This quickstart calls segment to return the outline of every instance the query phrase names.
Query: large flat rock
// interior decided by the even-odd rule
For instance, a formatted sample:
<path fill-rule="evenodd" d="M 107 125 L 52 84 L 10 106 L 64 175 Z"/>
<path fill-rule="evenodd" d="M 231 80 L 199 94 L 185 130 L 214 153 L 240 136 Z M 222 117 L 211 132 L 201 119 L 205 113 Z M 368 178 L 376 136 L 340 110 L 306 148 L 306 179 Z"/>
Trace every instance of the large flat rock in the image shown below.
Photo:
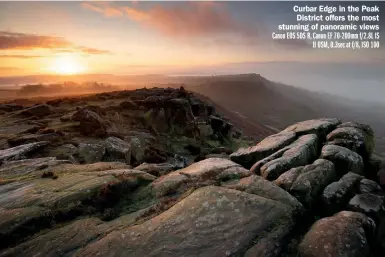
<path fill-rule="evenodd" d="M 170 173 L 157 179 L 152 184 L 153 189 L 155 194 L 159 196 L 163 196 L 171 193 L 175 193 L 182 185 L 202 183 L 208 185 L 217 182 L 243 178 L 252 174 L 240 165 L 227 159 L 221 158 L 209 158 L 193 164 L 187 167 Z"/>
<path fill-rule="evenodd" d="M 44 158 L 27 159 L 15 161 L 11 161 L 5 162 L 0 166 L 0 178 L 9 180 L 12 179 L 16 179 L 28 175 L 32 177 L 41 176 L 42 170 L 50 167 L 55 166 L 66 163 L 70 163 L 69 161 L 61 160 L 57 160 L 56 157 L 42 157 Z"/>
<path fill-rule="evenodd" d="M 292 209 L 287 205 L 265 198 L 231 189 L 209 186 L 197 190 L 165 212 L 139 225 L 115 231 L 96 241 L 89 244 L 77 253 L 78 256 L 208 256 L 241 256 L 250 248 L 256 256 L 279 256 L 279 250 L 283 243 L 282 239 L 286 237 L 294 223 Z M 275 231 L 281 231 L 278 235 Z"/>
<path fill-rule="evenodd" d="M 69 217 L 88 212 L 88 206 L 99 206 L 111 204 L 126 193 L 136 189 L 139 185 L 148 184 L 157 178 L 145 172 L 140 171 L 125 169 L 98 171 L 97 169 L 92 172 L 76 172 L 75 165 L 71 165 L 75 168 L 71 170 L 63 168 L 56 179 L 50 177 L 44 178 L 20 178 L 20 180 L 0 185 L 0 235 L 2 239 L 3 247 L 17 242 L 30 233 L 34 233 L 42 227 L 50 226 L 55 220 L 57 216 L 65 216 Z"/>
<path fill-rule="evenodd" d="M 48 145 L 49 142 L 43 141 L 42 142 L 38 142 L 21 145 L 7 149 L 3 150 L 0 150 L 0 161 L 9 160 L 18 160 L 25 159 L 27 155 L 32 153 L 42 147 Z"/>
<path fill-rule="evenodd" d="M 288 127 L 283 131 L 290 132 L 294 132 L 299 136 L 307 134 L 316 134 L 322 138 L 324 137 L 341 123 L 338 119 L 332 118 L 325 118 L 321 119 L 316 119 L 299 122 Z"/>
<path fill-rule="evenodd" d="M 277 134 L 269 136 L 263 140 L 255 146 L 250 147 L 246 148 L 242 148 L 230 155 L 230 159 L 235 162 L 240 164 L 246 168 L 250 168 L 253 164 L 266 157 L 272 154 L 276 151 L 288 145 L 294 141 L 297 135 L 293 132 L 282 132 Z"/>
<path fill-rule="evenodd" d="M 276 185 L 276 184 L 256 175 L 253 175 L 242 179 L 237 183 L 226 186 L 229 188 L 238 190 L 257 195 L 263 197 L 281 202 L 290 206 L 295 210 L 299 212 L 303 210 L 302 204 L 294 197 L 286 191 Z"/>

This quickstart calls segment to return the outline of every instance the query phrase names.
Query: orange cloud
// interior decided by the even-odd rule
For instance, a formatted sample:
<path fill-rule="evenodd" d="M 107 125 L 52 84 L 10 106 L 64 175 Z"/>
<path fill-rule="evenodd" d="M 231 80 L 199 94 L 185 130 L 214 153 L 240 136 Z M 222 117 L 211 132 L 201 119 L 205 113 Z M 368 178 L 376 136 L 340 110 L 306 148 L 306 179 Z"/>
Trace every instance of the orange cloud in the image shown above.
<path fill-rule="evenodd" d="M 9 58 L 24 59 L 40 58 L 44 57 L 44 56 L 28 55 L 0 55 L 0 58 Z"/>
<path fill-rule="evenodd" d="M 32 34 L 20 33 L 5 31 L 0 31 L 0 50 L 20 50 L 43 49 L 49 49 L 56 50 L 67 49 L 68 51 L 77 52 L 75 51 L 82 52 L 88 54 L 106 54 L 110 53 L 109 51 L 96 49 L 77 45 L 70 42 L 63 38 L 59 37 L 51 36 L 47 36 Z"/>
<path fill-rule="evenodd" d="M 83 2 L 85 3 L 82 3 L 82 6 L 90 10 L 104 14 L 107 17 L 122 17 L 124 13 L 120 10 L 116 8 L 112 7 L 109 6 L 108 3 L 99 2 L 98 5 L 91 3 L 87 2 Z"/>
<path fill-rule="evenodd" d="M 176 37 L 198 37 L 216 34 L 234 34 L 241 35 L 245 37 L 256 37 L 256 30 L 247 25 L 235 20 L 226 10 L 224 6 L 216 3 L 200 2 L 193 2 L 177 6 L 165 7 L 159 5 L 147 10 L 141 10 L 136 8 L 125 6 L 114 6 L 110 3 L 105 2 L 103 3 L 83 3 L 82 6 L 90 10 L 103 14 L 107 17 L 112 17 L 111 13 L 122 13 L 127 18 L 143 24 L 164 34 Z"/>

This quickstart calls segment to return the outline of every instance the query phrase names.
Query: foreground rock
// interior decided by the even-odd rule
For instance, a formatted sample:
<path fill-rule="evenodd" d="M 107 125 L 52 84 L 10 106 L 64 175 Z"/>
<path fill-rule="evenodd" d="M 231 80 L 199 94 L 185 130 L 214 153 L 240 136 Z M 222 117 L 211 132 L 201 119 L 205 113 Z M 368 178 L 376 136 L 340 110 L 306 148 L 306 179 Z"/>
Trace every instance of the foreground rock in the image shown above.
<path fill-rule="evenodd" d="M 51 167 L 70 162 L 62 160 L 57 160 L 56 157 L 45 157 L 43 158 L 27 159 L 23 160 L 13 161 L 4 162 L 0 167 L 0 177 L 5 180 L 11 180 L 15 179 L 16 180 L 21 177 L 30 176 L 31 178 L 36 177 L 41 177 L 41 171 L 50 167 Z"/>
<path fill-rule="evenodd" d="M 284 190 L 280 188 L 272 182 L 266 180 L 261 177 L 256 175 L 253 175 L 248 177 L 241 179 L 238 183 L 227 186 L 227 187 L 245 192 L 281 202 L 290 206 L 297 212 L 302 212 L 303 210 L 302 204 L 294 197 Z"/>
<path fill-rule="evenodd" d="M 302 136 L 296 141 L 290 145 L 286 151 L 282 155 L 282 157 L 277 158 L 266 163 L 260 168 L 260 172 L 263 177 L 269 180 L 273 180 L 279 177 L 283 173 L 288 170 L 292 168 L 308 164 L 316 158 L 317 152 L 318 142 L 318 138 L 315 134 L 311 134 Z M 258 166 L 258 164 L 255 165 Z"/>
<path fill-rule="evenodd" d="M 345 147 L 359 154 L 364 157 L 364 159 L 368 160 L 373 152 L 374 148 L 374 136 L 373 131 L 371 131 L 370 127 L 366 129 L 365 128 L 361 129 L 359 125 L 353 126 L 356 124 L 347 123 L 343 123 L 336 129 L 330 133 L 327 137 L 328 143 Z M 365 130 L 369 132 L 367 134 Z"/>
<path fill-rule="evenodd" d="M 105 121 L 96 113 L 86 108 L 83 108 L 74 113 L 71 120 L 80 122 L 80 124 L 79 128 L 81 133 L 85 135 L 92 136 L 90 135 L 99 136 L 105 136 L 107 132 L 107 127 Z"/>
<path fill-rule="evenodd" d="M 85 165 L 81 166 L 71 165 L 66 164 L 52 167 L 47 167 L 40 171 L 40 176 L 32 176 L 30 177 L 22 176 L 16 181 L 5 184 L 0 186 L 0 235 L 2 239 L 2 243 L 1 248 L 14 244 L 43 228 L 50 227 L 56 220 L 69 219 L 75 218 L 76 216 L 91 212 L 103 212 L 105 208 L 112 206 L 122 197 L 127 193 L 144 184 L 155 180 L 155 177 L 144 172 L 126 169 L 105 170 L 109 167 L 115 166 L 117 168 L 124 166 L 111 163 L 107 165 L 101 164 L 90 166 Z M 26 166 L 25 162 L 19 166 Z"/>
<path fill-rule="evenodd" d="M 344 147 L 333 145 L 327 145 L 322 148 L 321 158 L 326 159 L 331 161 L 335 164 L 337 172 L 342 175 L 350 171 L 359 174 L 363 174 L 364 169 L 364 165 L 362 157 L 358 154 Z"/>
<path fill-rule="evenodd" d="M 359 194 L 353 197 L 350 201 L 348 205 L 348 209 L 359 212 L 363 213 L 375 219 L 379 216 L 380 212 L 384 212 L 384 198 L 380 196 L 372 194 L 366 193 L 362 194 Z"/>
<path fill-rule="evenodd" d="M 250 168 L 253 164 L 262 159 L 270 155 L 276 151 L 292 143 L 295 139 L 295 133 L 291 132 L 287 132 L 283 133 L 279 133 L 268 137 L 263 140 L 255 146 L 247 148 L 241 148 L 236 152 L 230 155 L 230 159 L 235 162 L 238 163 L 247 168 Z"/>
<path fill-rule="evenodd" d="M 343 209 L 358 190 L 358 185 L 363 178 L 364 177 L 354 173 L 350 172 L 345 175 L 338 181 L 332 183 L 326 187 L 322 194 L 322 199 L 324 207 L 323 212 L 328 214 L 332 214 Z"/>
<path fill-rule="evenodd" d="M 142 164 L 136 167 L 135 166 L 135 170 L 140 170 L 156 176 L 162 176 L 167 174 L 168 173 L 177 169 L 176 165 L 169 163 L 149 164 L 151 163 L 142 163 Z"/>
<path fill-rule="evenodd" d="M 354 212 L 342 211 L 331 217 L 325 218 L 318 221 L 313 225 L 302 241 L 299 246 L 299 257 L 306 257 L 337 256 L 362 257 L 371 255 L 369 238 L 374 235 L 375 226 L 374 222 L 362 214 Z"/>
<path fill-rule="evenodd" d="M 316 134 L 321 138 L 325 138 L 327 134 L 335 128 L 341 123 L 338 119 L 315 119 L 313 120 L 309 120 L 301 122 L 299 122 L 285 129 L 284 131 L 289 132 L 295 132 L 297 136 L 299 136 L 309 134 Z"/>
<path fill-rule="evenodd" d="M 209 185 L 218 182 L 242 178 L 250 175 L 250 172 L 239 165 L 227 159 L 215 158 L 210 158 L 193 164 L 183 169 L 173 172 L 161 177 L 151 184 L 156 195 L 162 196 L 174 193 L 180 190 L 184 190 L 188 187 L 192 187 L 198 185 Z"/>
<path fill-rule="evenodd" d="M 297 178 L 302 172 L 304 168 L 304 166 L 298 166 L 300 167 L 293 168 L 279 176 L 275 181 L 276 184 L 287 191 L 289 191 L 292 186 L 292 185 Z"/>
<path fill-rule="evenodd" d="M 106 152 L 108 156 L 109 159 L 115 161 L 123 160 L 123 161 L 128 163 L 129 165 L 131 162 L 131 148 L 129 143 L 121 139 L 114 137 L 110 137 L 106 139 L 105 144 Z"/>
<path fill-rule="evenodd" d="M 44 141 L 40 142 L 30 143 L 29 144 L 21 145 L 11 148 L 4 150 L 0 150 L 0 161 L 11 160 L 18 160 L 25 159 L 28 155 L 45 146 L 48 145 L 48 142 Z"/>
<path fill-rule="evenodd" d="M 103 256 L 236 256 L 246 254 L 246 256 L 279 256 L 281 248 L 290 232 L 294 222 L 291 208 L 285 204 L 254 195 L 238 191 L 216 187 L 206 187 L 197 190 L 165 212 L 154 218 L 137 226 L 122 229 L 108 234 L 95 242 L 88 245 L 77 253 L 81 256 L 95 256 L 99 254 Z M 268 211 L 269 215 L 265 215 Z"/>
<path fill-rule="evenodd" d="M 327 160 L 321 159 L 317 159 L 313 164 L 305 166 L 301 173 L 294 182 L 290 189 L 290 193 L 294 195 L 298 200 L 308 207 L 311 207 L 312 205 L 317 199 L 327 185 L 328 185 L 339 178 L 336 175 L 335 168 L 333 163 Z"/>
<path fill-rule="evenodd" d="M 350 133 L 350 135 L 342 135 L 342 137 L 345 141 L 347 139 L 348 141 L 355 142 L 358 147 L 356 148 L 358 153 L 363 156 L 364 159 L 368 160 L 371 156 L 374 150 L 375 146 L 374 137 L 374 133 L 371 127 L 367 125 L 356 122 L 344 122 L 337 127 L 339 128 L 354 129 L 362 133 L 363 137 L 360 135 L 354 135 L 352 138 Z"/>
<path fill-rule="evenodd" d="M 82 163 L 86 163 L 86 164 L 98 162 L 102 160 L 104 155 L 105 155 L 106 149 L 104 145 L 100 144 L 92 144 L 81 143 L 78 147 L 78 155 L 81 162 Z"/>
<path fill-rule="evenodd" d="M 46 104 L 39 104 L 41 105 L 36 105 L 26 109 L 20 111 L 20 114 L 27 116 L 34 116 L 42 118 L 53 113 L 53 110 L 51 106 Z"/>

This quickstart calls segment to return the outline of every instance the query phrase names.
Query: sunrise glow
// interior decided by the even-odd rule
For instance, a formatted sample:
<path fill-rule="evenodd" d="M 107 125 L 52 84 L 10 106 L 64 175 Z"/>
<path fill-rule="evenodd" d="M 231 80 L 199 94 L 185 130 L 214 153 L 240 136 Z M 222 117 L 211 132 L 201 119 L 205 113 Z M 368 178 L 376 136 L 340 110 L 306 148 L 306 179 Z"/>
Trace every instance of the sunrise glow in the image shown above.
<path fill-rule="evenodd" d="M 51 70 L 52 72 L 63 75 L 72 75 L 82 73 L 85 71 L 85 68 L 75 57 L 71 56 L 60 56 L 56 57 L 52 65 Z"/>

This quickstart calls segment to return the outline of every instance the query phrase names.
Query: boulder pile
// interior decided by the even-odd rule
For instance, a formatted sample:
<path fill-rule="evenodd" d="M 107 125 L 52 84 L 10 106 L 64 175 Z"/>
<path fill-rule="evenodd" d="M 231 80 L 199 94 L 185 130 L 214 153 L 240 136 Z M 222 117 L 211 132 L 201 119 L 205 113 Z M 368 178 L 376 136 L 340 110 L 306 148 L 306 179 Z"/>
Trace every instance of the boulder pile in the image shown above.
<path fill-rule="evenodd" d="M 55 107 L 16 107 L 10 103 L 1 107 L 8 122 L 1 125 L 3 130 L 0 159 L 0 257 L 19 256 L 181 256 L 313 257 L 336 256 L 344 257 L 383 256 L 385 249 L 385 194 L 380 184 L 383 178 L 381 162 L 374 154 L 374 134 L 369 126 L 353 122 L 342 122 L 337 119 L 319 119 L 300 122 L 266 138 L 253 146 L 234 149 L 222 142 L 236 143 L 231 131 L 236 130 L 230 121 L 216 113 L 214 108 L 181 89 L 151 89 L 106 93 L 77 100 L 62 100 L 55 103 Z M 108 102 L 103 106 L 93 106 L 89 102 Z"/>

